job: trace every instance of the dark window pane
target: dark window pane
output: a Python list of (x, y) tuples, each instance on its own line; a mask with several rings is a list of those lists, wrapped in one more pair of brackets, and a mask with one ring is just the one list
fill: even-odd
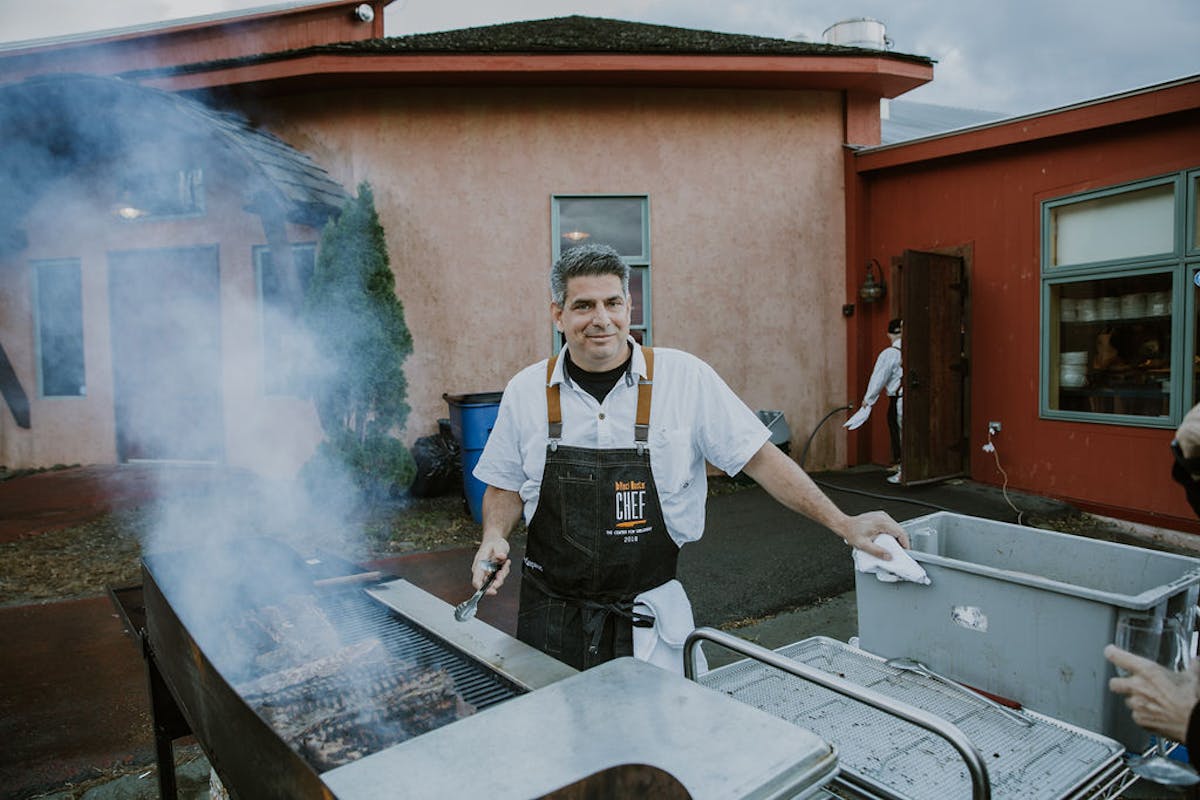
[(560, 248), (563, 252), (577, 246), (588, 244), (606, 244), (612, 246), (623, 256), (644, 259), (643, 246), (643, 210), (645, 202), (643, 198), (609, 197), (593, 197), (589, 198), (564, 198), (558, 200)]
[(644, 291), (644, 269), (633, 268), (630, 275), (630, 294), (632, 299), (631, 324), (635, 326), (643, 326), (645, 302)]
[(1053, 332), (1050, 360), (1051, 408), (1095, 413), (1149, 416), (1168, 416), (1171, 393), (1179, 383), (1172, 380), (1170, 368), (1172, 349), (1172, 276), (1168, 272), (1108, 279), (1086, 280), (1056, 285), (1051, 288), (1050, 309)]
[(43, 396), (82, 396), (85, 392), (85, 374), (83, 344), (81, 277), (80, 264), (68, 263), (37, 265), (37, 284), (39, 361)]
[(1192, 180), (1192, 189), (1190, 195), (1193, 199), (1192, 240), (1190, 244), (1190, 249), (1195, 250), (1200, 249), (1200, 175)]
[(146, 218), (166, 218), (199, 214), (204, 211), (202, 170), (198, 169), (182, 170), (148, 170), (132, 173), (125, 177), (118, 187), (117, 216), (128, 221)]

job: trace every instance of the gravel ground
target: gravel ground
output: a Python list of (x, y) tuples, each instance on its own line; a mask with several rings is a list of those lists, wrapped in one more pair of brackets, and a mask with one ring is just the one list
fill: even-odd
[[(108, 588), (133, 585), (140, 582), (139, 558), (152, 526), (163, 515), (163, 507), (153, 504), (106, 514), (84, 524), (44, 532), (0, 545), (0, 606), (80, 598), (104, 593)], [(363, 531), (358, 552), (346, 554), (359, 561), (413, 552), (426, 552), (477, 545), (481, 528), (468, 513), (460, 496), (413, 499), (362, 515), (351, 523)]]
[[(0, 543), (0, 606), (83, 598), (105, 593), (109, 589), (141, 583), (139, 560), (156, 524), (167, 515), (202, 517), (210, 512), (211, 497), (186, 496), (103, 514), (85, 523), (26, 536), (12, 543)], [(481, 527), (470, 514), (461, 494), (427, 498), (409, 497), (371, 509), (359, 510), (346, 523), (346, 528), (360, 531), (351, 549), (323, 542), (318, 535), (309, 535), (308, 542), (331, 548), (355, 563), (404, 554), (476, 546), (481, 538)], [(290, 541), (285, 523), (270, 518), (259, 504), (231, 495), (228, 504), (233, 510), (229, 515), (242, 530), (254, 530)], [(751, 483), (718, 477), (710, 480), (710, 494), (722, 494), (745, 489)], [(523, 527), (514, 533), (514, 540), (519, 542), (524, 533)]]

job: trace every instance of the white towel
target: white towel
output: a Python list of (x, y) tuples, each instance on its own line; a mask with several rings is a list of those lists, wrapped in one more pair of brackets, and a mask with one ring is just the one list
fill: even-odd
[(849, 430), (855, 430), (863, 425), (867, 420), (871, 413), (872, 407), (867, 405), (863, 405), (842, 425)]
[[(654, 627), (633, 627), (634, 657), (679, 674), (683, 674), (683, 649), (686, 639), (695, 628), (692, 608), (682, 584), (674, 579), (640, 594), (634, 599), (634, 612), (655, 617)], [(702, 651), (697, 646), (696, 659), (696, 676), (707, 672), (707, 663)]]
[(856, 549), (852, 552), (856, 570), (865, 573), (874, 573), (879, 580), (885, 582), (896, 582), (902, 580), (928, 585), (931, 581), (923, 568), (902, 548), (897, 540), (889, 534), (881, 534), (874, 539), (874, 543), (882, 547), (892, 555), (892, 560), (885, 560), (863, 551)]

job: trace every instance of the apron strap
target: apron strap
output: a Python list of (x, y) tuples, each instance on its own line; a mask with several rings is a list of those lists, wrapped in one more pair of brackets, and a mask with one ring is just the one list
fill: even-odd
[(558, 384), (552, 384), (551, 381), (557, 359), (557, 355), (550, 357), (547, 365), (546, 388), (548, 419), (548, 432), (551, 450), (556, 450), (558, 442), (562, 435), (562, 416), (560, 398), (560, 388)]
[(643, 346), (641, 348), (646, 364), (646, 377), (639, 379), (637, 408), (635, 424), (635, 439), (639, 453), (645, 447), (648, 441), (651, 398), (653, 379), (653, 370), (654, 354), (651, 348)]
[(598, 652), (605, 625), (609, 617), (613, 615), (629, 619), (634, 627), (651, 628), (655, 623), (655, 617), (635, 611), (635, 605), (633, 600), (626, 601), (602, 602), (570, 597), (560, 594), (549, 589), (544, 582), (525, 570), (522, 575), (521, 580), (529, 583), (546, 597), (580, 609), (583, 631), (589, 639), (589, 652), (593, 654)]
[(653, 627), (656, 619), (652, 616), (633, 611), (633, 603), (615, 603), (603, 604), (590, 601), (578, 601), (574, 603), (581, 608), (583, 628), (585, 634), (590, 636), (589, 645), (589, 652), (593, 655), (598, 652), (605, 625), (610, 615), (620, 616), (631, 620), (634, 627)]
[[(654, 353), (652, 348), (641, 346), (646, 365), (646, 376), (639, 379), (637, 406), (635, 422), (635, 440), (639, 453), (647, 446), (649, 435), (649, 425), (653, 376)], [(562, 419), (560, 385), (551, 383), (557, 359), (557, 355), (549, 358), (547, 363), (546, 382), (548, 433), (551, 450), (556, 450), (558, 443), (562, 436)]]

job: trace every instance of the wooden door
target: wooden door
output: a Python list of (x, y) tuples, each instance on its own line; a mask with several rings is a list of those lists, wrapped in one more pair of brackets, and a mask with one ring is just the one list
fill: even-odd
[(109, 255), (109, 276), (116, 431), (118, 460), (159, 460), (214, 461), (222, 457), (219, 279), (218, 253), (215, 247), (118, 252)]
[(902, 479), (904, 484), (929, 483), (969, 473), (969, 463), (966, 398), (967, 394), (966, 320), (967, 284), (963, 259), (957, 256), (906, 250), (901, 263), (903, 316), (902, 359), (903, 366)]

